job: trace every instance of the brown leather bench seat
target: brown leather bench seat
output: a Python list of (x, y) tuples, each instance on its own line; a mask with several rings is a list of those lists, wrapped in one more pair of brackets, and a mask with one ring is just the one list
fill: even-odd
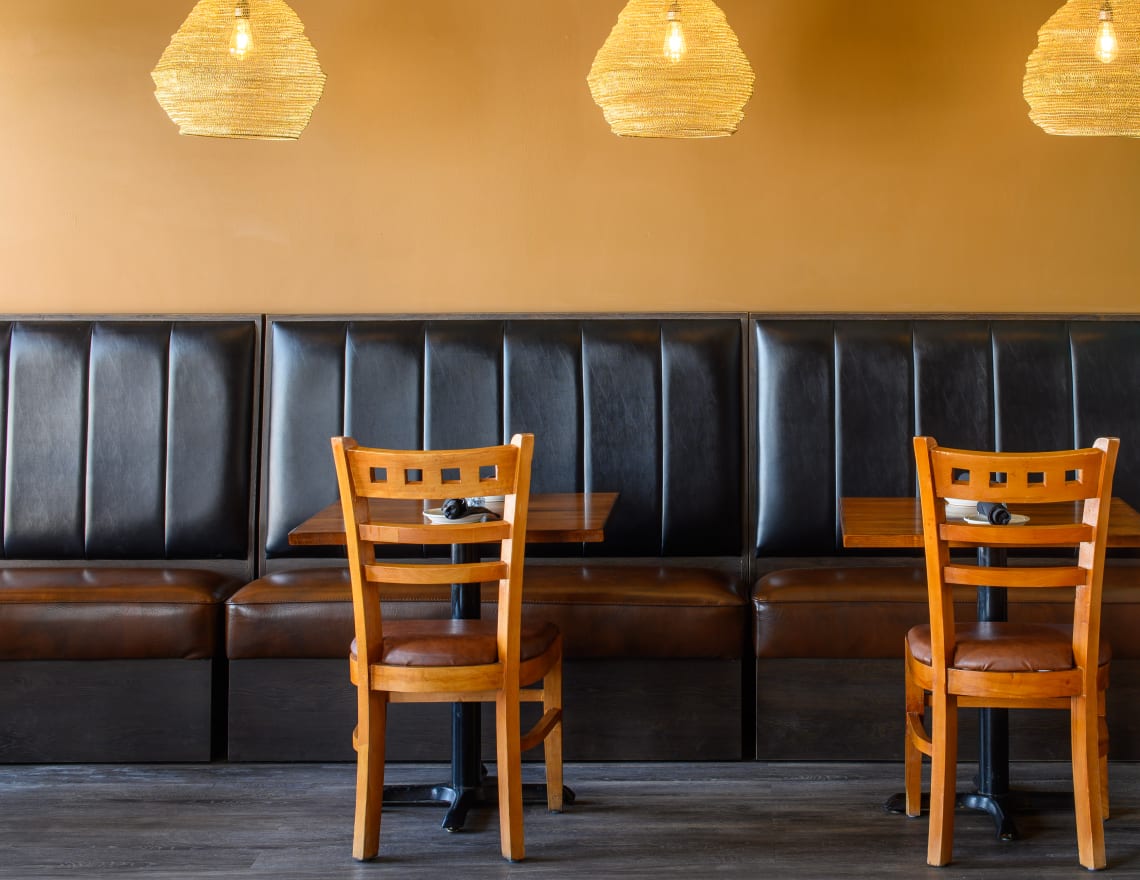
[[(711, 569), (656, 566), (570, 565), (528, 565), (524, 589), (524, 617), (554, 622), (563, 633), (567, 659), (629, 658), (740, 659), (746, 636), (746, 602), (737, 576)], [(346, 568), (318, 568), (271, 573), (241, 588), (226, 604), (226, 650), (230, 660), (261, 658), (345, 658), (353, 635), (351, 596)], [(450, 616), (449, 590), (436, 587), (410, 588), (393, 586), (383, 596), (385, 616), (395, 619)], [(482, 613), (485, 619), (494, 619), (496, 585), (482, 586)]]
[(5, 612), (0, 617), (0, 660), (212, 659), (220, 646), (222, 602), (241, 584), (241, 580), (206, 570), (167, 568), (123, 568), (48, 567), (0, 570), (0, 600)]

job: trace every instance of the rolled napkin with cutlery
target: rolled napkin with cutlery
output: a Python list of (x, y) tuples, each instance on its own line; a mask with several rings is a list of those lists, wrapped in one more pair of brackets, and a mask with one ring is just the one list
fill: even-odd
[(990, 524), (1001, 525), (1008, 525), (1011, 521), (1011, 514), (1005, 504), (992, 502), (978, 502), (977, 507), (978, 514), (985, 518)]
[(498, 514), (482, 506), (470, 505), (465, 498), (450, 498), (444, 500), (441, 506), (441, 510), (445, 518), (449, 520), (455, 520), (474, 515), (484, 514), (484, 521), (501, 518)]

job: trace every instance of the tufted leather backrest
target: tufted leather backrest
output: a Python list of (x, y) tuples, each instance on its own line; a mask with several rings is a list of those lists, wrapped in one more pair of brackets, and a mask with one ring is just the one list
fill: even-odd
[(1114, 492), (1134, 505), (1140, 504), (1140, 323), (1132, 321), (1058, 320), (896, 320), (886, 319), (806, 320), (757, 318), (751, 321), (755, 385), (755, 548), (758, 556), (829, 555), (842, 549), (837, 500), (844, 495), (905, 496), (917, 493), (912, 437), (926, 433), (947, 447), (1023, 452), (1088, 446), (1099, 436), (1117, 436), (1121, 441)]
[(439, 449), (499, 444), (520, 431), (536, 434), (532, 492), (620, 491), (603, 544), (528, 549), (529, 554), (631, 556), (740, 556), (742, 539), (743, 482), (743, 318), (700, 318), (322, 321), (270, 319), (267, 331), (268, 369), (263, 458), (262, 539), (267, 559), (336, 554), (335, 550), (289, 547), (287, 531), (338, 497), (328, 438), (348, 434), (364, 446)]
[(5, 440), (0, 456), (0, 490), (2, 494), (3, 557), (8, 560), (238, 559), (250, 568), (251, 448), (257, 370), (258, 326), (255, 320), (198, 321), (0, 321), (0, 428)]

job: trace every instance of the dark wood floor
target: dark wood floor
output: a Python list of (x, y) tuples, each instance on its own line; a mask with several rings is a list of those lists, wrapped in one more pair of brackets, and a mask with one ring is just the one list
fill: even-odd
[[(893, 764), (743, 764), (569, 764), (566, 780), (578, 793), (578, 803), (559, 816), (531, 806), (526, 813), (528, 861), (512, 865), (499, 858), (496, 814), (481, 809), (465, 832), (449, 835), (438, 828), (443, 813), (434, 807), (394, 807), (385, 811), (380, 861), (357, 864), (349, 856), (354, 777), (352, 765), (11, 766), (0, 768), (0, 878), (104, 878), (283, 878), (496, 878), (500, 877), (745, 878), (1031, 878), (1037, 880), (1085, 875), (1077, 861), (1071, 808), (1025, 814), (1021, 819), (1022, 840), (997, 842), (987, 817), (958, 813), (955, 865), (939, 870), (924, 866), (926, 818), (908, 820), (880, 809), (884, 796), (898, 789), (902, 768)], [(1112, 765), (1114, 817), (1105, 825), (1109, 867), (1112, 876), (1140, 877), (1140, 764)], [(1068, 789), (1067, 764), (1022, 764), (1013, 769), (1022, 789)], [(389, 781), (436, 782), (441, 768), (398, 765), (389, 768)]]

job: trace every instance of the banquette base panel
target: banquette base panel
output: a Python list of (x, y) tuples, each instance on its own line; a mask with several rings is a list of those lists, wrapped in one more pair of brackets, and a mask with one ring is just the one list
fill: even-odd
[(256, 315), (213, 317), (0, 318), (0, 487), (5, 501), (0, 507), (0, 762), (94, 762), (207, 761), (223, 752), (225, 701), (222, 608), (226, 598), (256, 574), (253, 527), (255, 416), (260, 385), (260, 320)]

